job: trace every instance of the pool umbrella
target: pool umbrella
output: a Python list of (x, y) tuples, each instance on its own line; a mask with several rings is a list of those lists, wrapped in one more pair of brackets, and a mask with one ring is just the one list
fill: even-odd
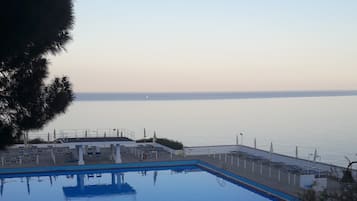
[(243, 145), (243, 133), (240, 133), (241, 139), (241, 145)]
[(297, 159), (298, 157), (298, 146), (296, 146), (296, 148), (295, 153)]
[(254, 138), (254, 147), (256, 150), (256, 138)]
[(146, 129), (144, 127), (144, 140), (146, 137)]
[(26, 131), (23, 136), (23, 142), (25, 146), (28, 144), (28, 140), (27, 142), (28, 139), (28, 135), (27, 137), (28, 133)]
[(273, 148), (273, 144), (271, 141), (270, 148), (270, 160), (272, 160), (272, 156), (274, 151)]
[(156, 136), (156, 132), (154, 131), (153, 139), (153, 143), (156, 143), (156, 138), (157, 140)]
[(316, 148), (314, 152), (314, 156), (313, 160), (316, 161), (317, 157), (317, 150)]

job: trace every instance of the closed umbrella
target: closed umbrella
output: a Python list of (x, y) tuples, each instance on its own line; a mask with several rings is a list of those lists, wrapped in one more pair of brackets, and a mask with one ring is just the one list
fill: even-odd
[(28, 134), (26, 131), (23, 136), (23, 142), (26, 147), (28, 143)]
[(272, 156), (274, 151), (273, 148), (273, 144), (271, 141), (270, 148), (270, 160), (272, 160)]
[(315, 149), (314, 154), (313, 160), (316, 161), (317, 157), (318, 157), (317, 153), (317, 149)]
[(146, 142), (146, 129), (144, 127), (144, 142)]
[(156, 143), (157, 137), (156, 136), (156, 132), (154, 131), (153, 139), (153, 143)]
[(240, 133), (241, 139), (241, 145), (243, 145), (243, 133)]
[(298, 157), (298, 146), (296, 146), (296, 148), (295, 153), (297, 159)]

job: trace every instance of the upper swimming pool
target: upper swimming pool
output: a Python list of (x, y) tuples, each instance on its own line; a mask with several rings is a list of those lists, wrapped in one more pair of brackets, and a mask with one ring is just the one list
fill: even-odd
[(1, 193), (0, 200), (9, 201), (45, 201), (49, 200), (54, 201), (82, 200), (91, 201), (127, 200), (146, 201), (216, 201), (220, 200), (229, 201), (243, 200), (248, 201), (259, 201), (276, 200), (276, 199), (234, 183), (206, 171), (196, 166), (177, 166), (175, 167), (151, 168), (139, 168), (87, 171), (73, 171), (21, 174), (0, 175), (1, 183)]

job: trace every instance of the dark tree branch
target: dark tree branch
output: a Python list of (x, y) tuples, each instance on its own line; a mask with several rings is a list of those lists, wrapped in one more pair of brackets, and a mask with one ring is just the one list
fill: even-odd
[(56, 78), (54, 82), (47, 86), (43, 83), (48, 74), (48, 60), (45, 58), (49, 53), (56, 54), (63, 50), (66, 43), (71, 39), (70, 32), (73, 26), (73, 7), (72, 0), (38, 0), (34, 1), (20, 0), (6, 0), (1, 3), (2, 9), (0, 13), (0, 45), (1, 43), (0, 53), (0, 148), (14, 143), (17, 138), (27, 131), (40, 128), (58, 115), (64, 112), (73, 99), (73, 94), (70, 82), (66, 77), (60, 79)]

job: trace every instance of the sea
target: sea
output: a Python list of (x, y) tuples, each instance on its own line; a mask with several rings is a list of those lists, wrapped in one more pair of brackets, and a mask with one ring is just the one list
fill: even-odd
[(65, 114), (59, 116), (40, 130), (30, 132), (30, 138), (40, 137), (46, 140), (61, 137), (104, 136), (127, 135), (132, 138), (139, 139), (152, 137), (155, 133), (157, 137), (173, 139), (181, 142), (186, 146), (229, 145), (236, 144), (237, 137), (239, 144), (254, 147), (254, 140), (258, 149), (269, 150), (272, 143), (274, 152), (294, 156), (298, 146), (298, 156), (312, 161), (315, 150), (317, 151), (317, 161), (343, 166), (347, 166), (348, 160), (357, 161), (357, 91), (287, 91), (285, 92), (232, 92), (216, 93), (212, 92), (198, 93), (76, 93), (76, 99), (67, 110)]

